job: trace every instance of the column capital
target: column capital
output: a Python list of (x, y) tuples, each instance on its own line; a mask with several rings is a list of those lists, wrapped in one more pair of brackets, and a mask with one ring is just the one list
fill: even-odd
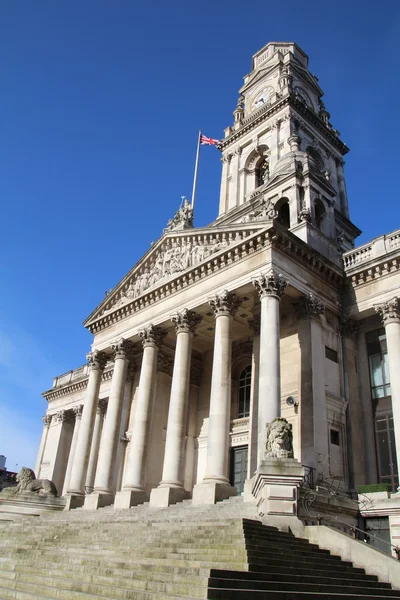
[(234, 293), (223, 290), (220, 294), (216, 294), (214, 297), (209, 299), (208, 302), (211, 307), (214, 311), (215, 318), (222, 315), (227, 316), (234, 316), (241, 302), (241, 299), (237, 297)]
[(67, 422), (69, 419), (69, 415), (67, 410), (61, 410), (56, 413), (56, 418), (57, 422), (62, 422), (60, 423)]
[(83, 405), (77, 405), (72, 408), (73, 411), (75, 416), (75, 420), (80, 419), (82, 416)]
[(149, 326), (138, 332), (142, 342), (143, 348), (150, 347), (160, 347), (164, 338), (168, 334), (161, 327), (157, 327), (151, 324)]
[(175, 327), (176, 333), (178, 334), (182, 332), (189, 333), (193, 334), (198, 325), (201, 321), (202, 317), (194, 312), (187, 309), (183, 309), (182, 311), (177, 313), (170, 318)]
[(104, 416), (106, 412), (108, 403), (107, 399), (102, 399), (100, 400), (99, 400), (96, 408), (96, 412), (100, 415)]
[(119, 359), (125, 359), (132, 360), (136, 348), (132, 341), (124, 338), (121, 338), (111, 345), (112, 350), (113, 354), (114, 360)]
[(104, 370), (105, 366), (109, 359), (109, 356), (101, 351), (95, 350), (87, 354), (86, 358), (89, 366), (93, 370)]
[(281, 274), (277, 274), (275, 271), (271, 270), (270, 272), (265, 274), (261, 273), (260, 276), (252, 281), (253, 284), (256, 288), (260, 298), (268, 296), (276, 297), (279, 301), (287, 286), (288, 282), (284, 280)]
[(343, 316), (339, 316), (339, 331), (342, 336), (352, 339), (355, 339), (356, 335), (358, 332), (358, 326), (357, 322), (352, 319), (347, 318)]
[(302, 297), (296, 306), (297, 311), (300, 319), (311, 318), (319, 318), (325, 311), (325, 307), (323, 303), (312, 293), (308, 293)]
[(398, 297), (395, 297), (381, 304), (374, 305), (375, 310), (381, 317), (382, 321), (385, 326), (391, 323), (400, 323), (400, 303)]
[(52, 417), (51, 415), (44, 415), (42, 418), (44, 425), (44, 427), (48, 428), (50, 426)]

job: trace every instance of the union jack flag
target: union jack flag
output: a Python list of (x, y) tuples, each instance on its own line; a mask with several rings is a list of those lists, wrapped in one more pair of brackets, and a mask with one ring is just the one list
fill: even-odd
[(211, 138), (210, 138), (204, 135), (201, 135), (200, 141), (201, 145), (214, 145), (218, 147), (222, 142), (223, 141)]

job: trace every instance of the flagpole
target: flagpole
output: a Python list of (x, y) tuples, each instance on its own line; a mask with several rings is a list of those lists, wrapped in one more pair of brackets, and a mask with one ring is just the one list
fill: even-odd
[(196, 192), (197, 183), (198, 167), (200, 150), (201, 130), (200, 128), (198, 135), (196, 157), (194, 175), (192, 194), (191, 203), (191, 207), (193, 211), (194, 209), (195, 198)]

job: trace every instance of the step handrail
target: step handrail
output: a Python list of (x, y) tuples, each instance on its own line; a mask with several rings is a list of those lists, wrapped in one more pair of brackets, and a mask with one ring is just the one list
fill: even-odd
[[(349, 529), (352, 534), (354, 539), (357, 539), (356, 532), (361, 532), (364, 537), (363, 541), (368, 544), (371, 537), (383, 543), (391, 548), (396, 556), (391, 555), (397, 560), (400, 561), (400, 547), (394, 545), (380, 537), (370, 533), (352, 524), (352, 526), (336, 517), (330, 519), (344, 525)], [(325, 519), (329, 520), (331, 517), (323, 517), (319, 515), (315, 517), (317, 521), (317, 526), (322, 526), (322, 520)]]

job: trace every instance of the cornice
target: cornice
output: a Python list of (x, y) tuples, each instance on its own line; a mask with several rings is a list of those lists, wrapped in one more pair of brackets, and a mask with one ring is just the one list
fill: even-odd
[(223, 140), (220, 146), (221, 152), (230, 147), (233, 143), (240, 139), (257, 127), (261, 123), (277, 113), (285, 107), (290, 107), (296, 110), (300, 117), (304, 119), (329, 141), (330, 144), (339, 151), (342, 156), (349, 152), (349, 148), (333, 133), (329, 130), (319, 116), (300, 101), (291, 95), (287, 95), (279, 99), (273, 104), (265, 106), (243, 120), (242, 127), (236, 131), (232, 132), (228, 137)]
[[(51, 389), (42, 393), (42, 396), (49, 402), (86, 389), (88, 384), (89, 377), (79, 380), (79, 381), (56, 388)], [(104, 372), (103, 371), (101, 382), (108, 381), (112, 378), (112, 376), (115, 368), (111, 368)]]

